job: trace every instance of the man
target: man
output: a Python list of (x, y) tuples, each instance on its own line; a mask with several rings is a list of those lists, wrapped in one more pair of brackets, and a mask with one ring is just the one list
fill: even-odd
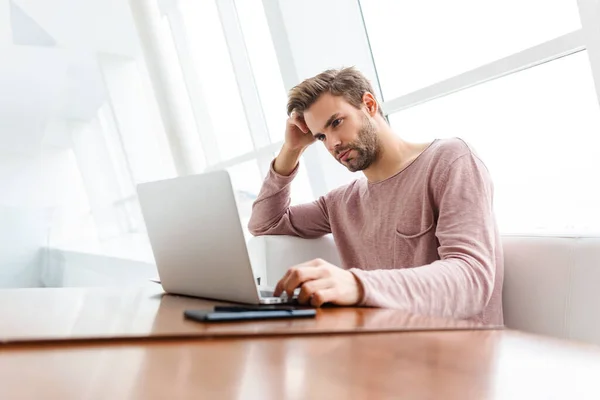
[[(488, 171), (476, 154), (461, 139), (445, 139), (423, 144), (409, 143), (396, 136), (385, 119), (369, 81), (354, 68), (326, 71), (301, 83), (290, 91), (285, 142), (271, 169), (254, 204), (249, 229), (253, 235), (292, 235), (312, 239), (332, 232), (342, 260), (341, 269), (322, 260), (313, 260), (291, 268), (276, 286), (275, 296), (300, 288), (299, 302), (316, 306), (327, 303), (395, 308), (418, 314), (468, 319), (488, 324), (503, 324), (501, 297), (503, 277), (503, 255), (492, 206), (493, 186)], [(290, 185), (297, 172), (300, 156), (314, 141), (321, 141), (332, 155), (350, 171), (362, 171), (365, 177), (330, 192), (313, 203), (289, 207)]]

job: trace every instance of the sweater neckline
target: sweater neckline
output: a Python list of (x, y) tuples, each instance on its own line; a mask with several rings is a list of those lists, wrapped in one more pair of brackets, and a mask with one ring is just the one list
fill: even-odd
[(427, 152), (433, 145), (434, 144), (440, 140), (438, 139), (434, 139), (422, 152), (403, 168), (391, 176), (382, 180), (375, 182), (370, 182), (367, 178), (367, 182), (369, 186), (373, 186), (381, 184), (390, 180), (396, 177), (401, 174), (408, 169)]

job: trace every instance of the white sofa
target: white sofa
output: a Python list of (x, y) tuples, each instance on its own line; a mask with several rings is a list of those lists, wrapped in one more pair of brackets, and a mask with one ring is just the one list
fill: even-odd
[[(509, 328), (545, 335), (600, 344), (600, 237), (504, 236), (503, 241), (505, 260), (505, 278), (503, 292), (503, 302), (505, 325)], [(290, 266), (316, 258), (321, 258), (339, 266), (339, 257), (332, 236), (309, 240), (284, 236), (261, 236), (249, 240), (249, 251), (256, 275), (262, 278), (263, 283), (274, 285)]]

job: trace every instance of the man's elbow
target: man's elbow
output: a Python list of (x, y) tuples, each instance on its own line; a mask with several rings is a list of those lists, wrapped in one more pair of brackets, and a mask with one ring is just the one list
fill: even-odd
[(248, 230), (253, 236), (257, 236), (272, 235), (282, 234), (282, 228), (283, 218), (280, 218), (274, 221), (270, 221), (258, 218), (253, 214), (250, 219), (247, 226)]
[(268, 233), (268, 229), (263, 225), (258, 223), (258, 222), (255, 218), (251, 217), (249, 222), (248, 223), (247, 228), (250, 234), (254, 236), (262, 236), (267, 234)]

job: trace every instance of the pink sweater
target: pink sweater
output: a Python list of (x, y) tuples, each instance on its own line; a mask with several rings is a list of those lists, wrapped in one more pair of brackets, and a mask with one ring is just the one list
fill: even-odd
[(466, 143), (459, 139), (446, 139), (435, 141), (405, 169), (384, 181), (369, 183), (364, 177), (330, 192), (314, 202), (290, 207), (290, 185), (298, 168), (288, 177), (277, 174), (272, 168), (253, 207), (249, 228), (253, 235), (291, 235), (312, 239), (332, 232), (342, 261), (341, 267), (350, 270), (362, 284), (365, 292), (360, 305), (401, 309), (412, 313), (474, 320), (486, 324), (503, 324), (502, 302), (503, 258), (501, 243), (493, 211), (493, 185), (487, 169)]

